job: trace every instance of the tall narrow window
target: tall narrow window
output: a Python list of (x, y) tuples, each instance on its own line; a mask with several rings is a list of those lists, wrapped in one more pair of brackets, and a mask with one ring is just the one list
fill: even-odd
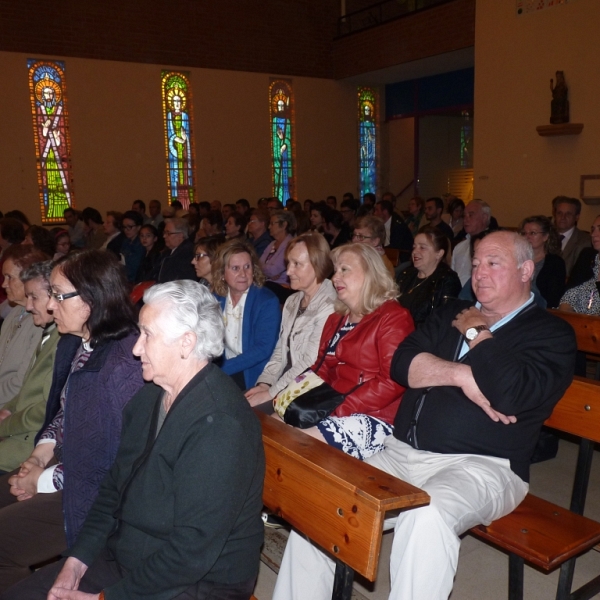
[(167, 186), (169, 203), (178, 200), (186, 210), (190, 202), (195, 202), (196, 197), (195, 182), (195, 169), (194, 148), (192, 126), (192, 104), (191, 89), (188, 72), (161, 71), (163, 116), (167, 165)]
[(460, 164), (461, 168), (473, 168), (472, 151), (472, 143), (473, 135), (472, 120), (471, 113), (467, 110), (461, 112), (462, 121), (460, 135)]
[(65, 66), (64, 62), (28, 59), (29, 86), (32, 111), (42, 223), (47, 224), (63, 222), (63, 211), (73, 205), (73, 183), (71, 173), (70, 144), (68, 125), (68, 114), (66, 106)]
[(375, 91), (369, 88), (358, 88), (358, 95), (359, 140), (359, 184), (361, 197), (367, 193), (377, 193), (377, 131), (376, 120), (377, 100)]
[(291, 81), (278, 79), (271, 81), (269, 89), (272, 157), (272, 168), (273, 196), (285, 203), (288, 198), (295, 198), (294, 138), (294, 124), (293, 99)]

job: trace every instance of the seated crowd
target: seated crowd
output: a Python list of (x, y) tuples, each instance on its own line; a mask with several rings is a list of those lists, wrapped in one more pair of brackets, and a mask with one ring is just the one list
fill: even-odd
[[(406, 213), (398, 213), (393, 193), (369, 194), (359, 200), (346, 193), (338, 209), (335, 195), (321, 202), (261, 198), (253, 209), (245, 198), (230, 204), (200, 202), (185, 209), (176, 201), (162, 210), (159, 200), (135, 200), (128, 211), (64, 210), (65, 227), (50, 229), (31, 224), (19, 210), (0, 217), (0, 267), (3, 277), (0, 299), (0, 484), (0, 599), (250, 598), (257, 575), (262, 540), (261, 499), (265, 462), (255, 407), (321, 441), (426, 490), (432, 504), (400, 515), (391, 555), (391, 598), (447, 598), (452, 589), (461, 534), (476, 524), (491, 522), (513, 510), (527, 494), (530, 464), (543, 423), (571, 381), (575, 367), (576, 345), (571, 328), (543, 307), (600, 315), (600, 215), (594, 222), (591, 235), (576, 228), (582, 204), (576, 199), (558, 195), (552, 203), (552, 219), (540, 214), (524, 218), (517, 232), (501, 230), (484, 200), (463, 201), (455, 197), (411, 198)], [(273, 597), (279, 600), (331, 597), (335, 562), (301, 536), (291, 532)], [(292, 416), (293, 400), (318, 385), (331, 390), (335, 405)], [(34, 567), (63, 555), (62, 559), (34, 572)], [(143, 291), (143, 300), (132, 302), (136, 288)]]

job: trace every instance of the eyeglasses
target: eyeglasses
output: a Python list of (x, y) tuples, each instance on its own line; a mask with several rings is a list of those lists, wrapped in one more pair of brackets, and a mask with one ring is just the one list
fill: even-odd
[(125, 225), (124, 224), (123, 229), (128, 230), (134, 229), (138, 226), (136, 225)]
[(373, 236), (367, 236), (360, 234), (355, 234), (357, 233), (353, 234), (352, 239), (361, 242), (367, 239), (373, 239)]
[(168, 237), (172, 235), (181, 234), (183, 234), (183, 232), (175, 231), (169, 231), (165, 230), (163, 233), (163, 234), (164, 237)]
[(206, 257), (210, 256), (206, 253), (198, 253), (193, 256), (195, 261), (198, 261), (205, 257)]
[(55, 299), (58, 303), (62, 303), (63, 301), (80, 295), (79, 292), (76, 291), (68, 293), (61, 294), (53, 292), (54, 291), (49, 291), (49, 295), (50, 297)]
[(544, 233), (540, 231), (533, 231), (525, 232), (527, 231), (524, 231), (520, 232), (520, 235), (524, 237), (528, 237), (542, 234)]

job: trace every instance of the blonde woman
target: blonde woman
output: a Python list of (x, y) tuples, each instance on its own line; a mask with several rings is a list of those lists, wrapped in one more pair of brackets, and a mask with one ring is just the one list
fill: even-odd
[(405, 389), (390, 378), (390, 366), (393, 355), (401, 341), (414, 330), (411, 314), (397, 303), (398, 289), (374, 247), (361, 243), (352, 243), (337, 248), (330, 253), (335, 268), (332, 281), (337, 293), (334, 313), (328, 319), (323, 329), (317, 361), (312, 369), (339, 393), (349, 393), (331, 416), (312, 428), (303, 431), (362, 460), (383, 449), (383, 440), (393, 432), (392, 425)]

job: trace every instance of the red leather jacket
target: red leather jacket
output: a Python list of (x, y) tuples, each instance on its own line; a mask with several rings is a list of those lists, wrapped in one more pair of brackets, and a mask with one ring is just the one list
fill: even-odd
[[(327, 356), (317, 372), (328, 384), (341, 393), (346, 393), (361, 381), (366, 382), (347, 397), (343, 403), (333, 412), (334, 416), (347, 416), (354, 413), (368, 414), (392, 424), (405, 389), (390, 378), (390, 366), (393, 355), (398, 346), (414, 329), (413, 321), (408, 310), (400, 306), (396, 300), (389, 300), (373, 312), (365, 316), (356, 327), (342, 338), (336, 347), (335, 356)], [(331, 339), (335, 334), (340, 324), (341, 315), (334, 313), (326, 321), (321, 338), (318, 359), (312, 369), (316, 369)]]

